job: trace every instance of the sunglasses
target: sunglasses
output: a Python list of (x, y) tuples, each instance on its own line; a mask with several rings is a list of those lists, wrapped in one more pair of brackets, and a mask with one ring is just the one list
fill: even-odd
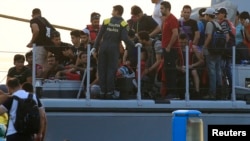
[(100, 15), (95, 15), (90, 18), (92, 19), (99, 19), (100, 17)]

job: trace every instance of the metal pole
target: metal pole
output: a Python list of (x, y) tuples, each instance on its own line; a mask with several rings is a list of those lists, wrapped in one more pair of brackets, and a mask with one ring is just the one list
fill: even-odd
[(136, 44), (139, 44), (135, 47), (137, 47), (138, 54), (137, 63), (137, 76), (138, 74), (137, 79), (138, 86), (137, 89), (137, 96), (138, 104), (141, 105), (141, 50), (142, 44), (138, 43)]
[(32, 78), (33, 92), (36, 92), (36, 53), (35, 55), (36, 51), (36, 44), (33, 44), (32, 47), (32, 60), (33, 58), (32, 63)]
[(186, 59), (185, 64), (185, 68), (186, 76), (185, 74), (186, 78), (185, 81), (187, 82), (185, 83), (186, 85), (185, 100), (189, 101), (190, 100), (189, 93), (189, 45), (191, 44), (187, 45), (186, 44), (185, 51), (186, 49), (185, 56)]
[(235, 63), (236, 55), (235, 57), (236, 53), (236, 48), (237, 47), (233, 46), (232, 51), (233, 55), (232, 53), (232, 88), (231, 99), (232, 101), (236, 101), (235, 90)]
[(90, 49), (90, 44), (88, 44), (87, 47), (87, 69), (86, 67), (87, 71), (87, 79), (86, 94), (86, 100), (89, 101), (90, 99), (90, 62), (91, 64), (90, 58), (91, 54)]
[(86, 70), (85, 68), (84, 72), (81, 82), (79, 90), (77, 95), (77, 99), (79, 99), (81, 94), (82, 88), (83, 86), (84, 88), (84, 80), (86, 76)]

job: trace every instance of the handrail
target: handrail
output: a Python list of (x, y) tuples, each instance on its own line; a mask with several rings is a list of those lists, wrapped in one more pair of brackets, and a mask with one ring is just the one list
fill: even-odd
[[(0, 13), (0, 17), (4, 18), (18, 21), (25, 22), (29, 23), (31, 21), (28, 19), (21, 18), (13, 16), (12, 16), (1, 14)], [(80, 30), (78, 29), (69, 27), (53, 24), (52, 25), (56, 28), (66, 30), (72, 31), (73, 30)]]

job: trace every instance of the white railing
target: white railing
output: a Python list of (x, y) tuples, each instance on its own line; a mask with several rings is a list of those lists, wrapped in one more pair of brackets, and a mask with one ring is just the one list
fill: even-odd
[[(83, 78), (81, 81), (81, 84), (78, 92), (76, 98), (79, 99), (81, 94), (84, 83), (83, 82), (85, 77), (87, 77), (87, 82), (86, 86), (85, 99), (89, 102), (91, 98), (90, 85), (90, 59), (91, 55), (90, 50), (90, 46), (89, 44), (87, 50), (88, 54), (87, 63), (87, 68), (86, 68), (84, 73)], [(235, 62), (236, 58), (236, 49), (234, 46), (232, 49), (232, 70), (232, 87), (231, 100), (232, 102), (236, 101), (236, 93), (235, 88), (239, 88), (239, 86), (236, 86), (236, 82), (235, 84), (236, 78), (236, 74), (235, 76), (236, 70), (235, 72), (236, 68)], [(138, 75), (137, 82), (137, 91), (136, 95), (139, 106), (140, 104), (142, 99), (141, 88), (141, 67), (140, 63), (141, 53), (141, 47), (143, 46), (139, 46), (138, 49), (138, 60), (137, 71)], [(41, 84), (40, 80), (35, 78), (36, 70), (35, 61), (36, 59), (35, 58), (36, 56), (34, 52), (35, 52), (36, 47), (37, 46), (33, 45), (33, 70), (32, 74), (33, 74), (32, 80), (34, 87), (35, 85), (34, 90), (36, 90), (36, 87), (40, 87), (41, 85)], [(189, 68), (187, 67), (185, 67), (186, 71), (185, 81), (185, 101), (187, 101), (187, 103), (190, 99), (190, 95), (189, 90), (190, 90), (189, 79)], [(188, 66), (189, 62), (189, 48), (190, 47), (186, 46), (186, 52), (185, 57), (186, 55), (185, 62), (186, 66)], [(248, 88), (243, 88), (241, 89), (248, 90), (249, 90), (250, 93), (250, 89)]]

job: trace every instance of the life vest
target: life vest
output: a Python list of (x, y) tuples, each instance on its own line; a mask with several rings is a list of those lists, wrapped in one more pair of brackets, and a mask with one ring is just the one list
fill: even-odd
[(95, 41), (96, 38), (100, 28), (100, 25), (98, 29), (93, 28), (93, 26), (91, 25), (87, 25), (87, 29), (88, 29), (90, 33), (90, 37), (91, 41)]

